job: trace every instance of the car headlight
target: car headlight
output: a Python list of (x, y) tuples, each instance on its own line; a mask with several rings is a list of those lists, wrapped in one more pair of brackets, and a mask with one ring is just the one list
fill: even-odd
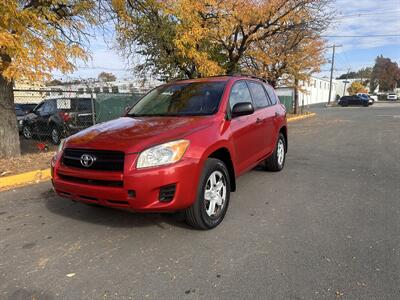
[(57, 150), (57, 154), (61, 153), (63, 151), (66, 139), (61, 139), (60, 143)]
[(190, 142), (187, 140), (179, 140), (170, 142), (155, 146), (144, 151), (140, 154), (137, 163), (137, 169), (143, 168), (159, 166), (173, 163), (179, 161), (183, 156)]

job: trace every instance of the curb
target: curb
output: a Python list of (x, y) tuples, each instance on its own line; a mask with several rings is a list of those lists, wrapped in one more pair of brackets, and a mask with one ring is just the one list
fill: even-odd
[(289, 117), (287, 120), (287, 122), (291, 122), (304, 119), (308, 118), (313, 117), (317, 114), (315, 113), (309, 113), (309, 114), (293, 117)]
[(42, 170), (38, 170), (19, 174), (18, 175), (8, 176), (1, 178), (0, 176), (0, 191), (3, 191), (8, 190), (13, 188), (41, 182), (46, 181), (51, 179), (51, 176), (50, 169), (46, 169)]
[[(23, 173), (16, 175), (11, 176), (7, 176), (3, 178), (0, 177), (0, 191), (4, 191), (9, 190), (16, 187), (21, 187), (27, 185), (38, 183), (50, 180), (51, 176), (50, 169), (46, 169), (42, 170), (39, 170)], [(316, 115), (316, 113), (310, 113), (310, 114), (293, 117), (288, 118), (286, 122), (291, 122), (308, 118), (312, 117)]]

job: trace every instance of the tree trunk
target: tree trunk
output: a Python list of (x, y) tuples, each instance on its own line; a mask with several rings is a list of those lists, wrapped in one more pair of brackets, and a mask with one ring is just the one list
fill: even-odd
[(299, 110), (299, 98), (298, 85), (299, 83), (297, 79), (295, 79), (294, 90), (294, 114), (298, 114)]
[(13, 83), (9, 81), (7, 81), (4, 77), (0, 75), (0, 142), (0, 157), (14, 157), (20, 155), (20, 145), (18, 129), (16, 116), (14, 104)]

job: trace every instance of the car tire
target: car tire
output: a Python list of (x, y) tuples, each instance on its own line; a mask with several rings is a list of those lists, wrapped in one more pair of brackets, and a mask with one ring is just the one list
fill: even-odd
[(286, 141), (284, 135), (280, 133), (273, 153), (272, 154), (272, 155), (265, 160), (265, 169), (268, 171), (277, 172), (281, 171), (284, 167), (286, 156)]
[(60, 130), (56, 127), (55, 126), (51, 128), (50, 136), (51, 142), (55, 145), (56, 145), (60, 144), (61, 140), (61, 134)]
[(220, 224), (224, 218), (229, 205), (230, 195), (230, 180), (229, 173), (224, 163), (220, 160), (212, 158), (208, 158), (206, 162), (200, 178), (196, 199), (193, 205), (185, 210), (185, 219), (188, 224), (198, 229), (207, 230), (214, 228)]
[(22, 135), (23, 135), (25, 139), (32, 139), (33, 137), (32, 131), (30, 127), (26, 125), (24, 127), (23, 125), (22, 131)]

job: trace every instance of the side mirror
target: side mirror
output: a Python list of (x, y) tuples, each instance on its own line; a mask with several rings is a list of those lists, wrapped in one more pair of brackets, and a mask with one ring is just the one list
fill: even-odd
[(254, 108), (251, 102), (240, 102), (240, 103), (236, 103), (233, 108), (231, 114), (232, 118), (238, 117), (240, 116), (249, 115), (254, 113)]

